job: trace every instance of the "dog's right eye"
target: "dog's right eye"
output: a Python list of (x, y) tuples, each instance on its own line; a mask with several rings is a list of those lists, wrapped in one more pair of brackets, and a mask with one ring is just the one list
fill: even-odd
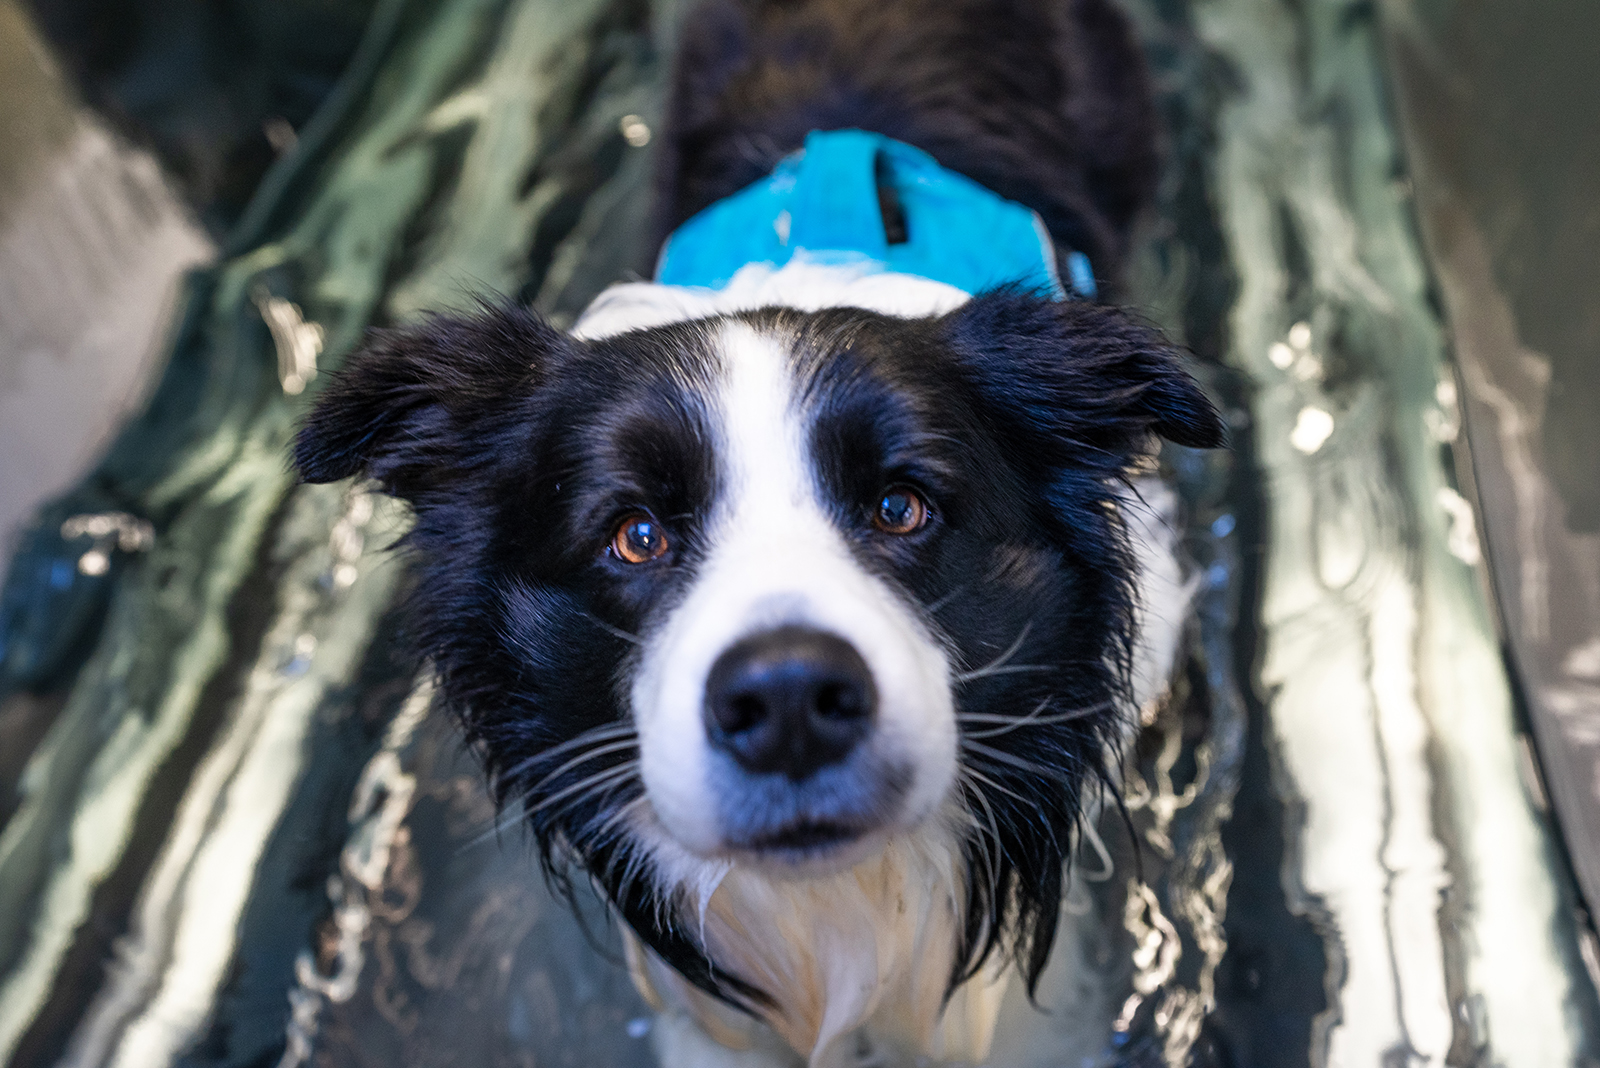
[(612, 554), (628, 564), (643, 564), (659, 558), (665, 554), (668, 548), (668, 541), (662, 528), (648, 515), (636, 513), (623, 519), (615, 533), (609, 547)]

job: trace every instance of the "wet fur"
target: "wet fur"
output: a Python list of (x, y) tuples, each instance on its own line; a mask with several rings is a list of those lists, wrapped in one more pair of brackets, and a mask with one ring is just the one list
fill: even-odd
[[(1075, 828), (1136, 710), (1170, 659), (1172, 618), (1158, 641), (1140, 623), (1181, 614), (1183, 598), (1167, 540), (1144, 521), (1127, 479), (1158, 435), (1199, 448), (1221, 443), (1221, 422), (1161, 335), (1116, 309), (1004, 290), (974, 297), (910, 278), (869, 284), (797, 263), (711, 296), (636, 284), (611, 291), (569, 335), (524, 308), (496, 307), (375, 334), (325, 393), (297, 441), (296, 461), (308, 481), (369, 476), (412, 505), (417, 521), (406, 542), (418, 573), (409, 607), (417, 649), (435, 665), (443, 697), (482, 756), (501, 804), (522, 813), (558, 885), (576, 861), (648, 950), (637, 972), (654, 992), (731, 1041), (740, 1012), (756, 1015), (818, 1064), (861, 1023), (930, 1051), (980, 1053), (987, 1041), (981, 1011), (961, 1039), (942, 1037), (967, 997), (982, 998), (1007, 960), (1034, 986), (1051, 950)], [(941, 660), (955, 723), (955, 776), (938, 805), (845, 869), (800, 879), (683, 843), (642, 772), (652, 650), (675, 630), (726, 546), (738, 392), (729, 376), (746, 349), (778, 361), (799, 439), (787, 447), (807, 465), (811, 513), (825, 518), (836, 569), (861, 575), (885, 614)], [(1102, 278), (1114, 282), (1131, 219), (1148, 191), (1153, 153), (1145, 78), (1120, 19), (1103, 3), (713, 2), (688, 20), (657, 175), (664, 226), (761, 175), (811, 129), (859, 125), (904, 139), (1042, 214), (1061, 246), (1089, 251)], [(889, 543), (871, 535), (862, 506), (896, 479), (927, 488), (939, 518), (926, 535)], [(604, 550), (617, 519), (641, 502), (669, 522), (675, 557), (662, 568), (623, 567)]]

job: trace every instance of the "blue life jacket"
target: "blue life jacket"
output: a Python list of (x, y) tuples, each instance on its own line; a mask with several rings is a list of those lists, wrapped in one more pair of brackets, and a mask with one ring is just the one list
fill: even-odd
[[(655, 281), (665, 284), (723, 289), (739, 269), (754, 262), (781, 267), (802, 250), (810, 262), (850, 264), (933, 279), (972, 294), (1010, 283), (1063, 298), (1069, 295), (1057, 273), (1055, 248), (1038, 214), (937, 163), (929, 154), (907, 144), (863, 130), (811, 131), (802, 149), (782, 160), (770, 175), (705, 208), (672, 233), (660, 252)], [(1066, 257), (1072, 294), (1093, 300), (1097, 289), (1087, 256), (1075, 251)], [(890, 243), (880, 202), (880, 184), (893, 191), (905, 229)]]

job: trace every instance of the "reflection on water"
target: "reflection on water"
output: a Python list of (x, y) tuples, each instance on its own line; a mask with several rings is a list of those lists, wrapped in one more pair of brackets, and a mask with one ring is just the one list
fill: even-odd
[[(1505, 641), (1514, 660), (1551, 803), (1566, 833), (1578, 881), (1591, 904), (1600, 897), (1600, 748), (1600, 418), (1600, 303), (1592, 298), (1600, 266), (1600, 130), (1587, 45), (1600, 30), (1600, 9), (1582, 4), (1563, 11), (1511, 12), (1481, 1), (1396, 17), (1390, 52), (1414, 153), (1418, 216), (1453, 333), (1474, 477)], [(1440, 69), (1453, 62), (1468, 66), (1476, 77), (1461, 80)], [(1585, 960), (1600, 967), (1600, 949), (1587, 931)]]
[[(652, 1020), (619, 965), (594, 949), (618, 944), (596, 902), (580, 901), (588, 932), (542, 887), (516, 828), (498, 828), (477, 771), (399, 656), (390, 605), (405, 577), (388, 551), (405, 518), (359, 488), (293, 486), (282, 452), (317, 373), (336, 367), (366, 327), (495, 292), (519, 294), (564, 320), (608, 281), (648, 267), (643, 193), (662, 56), (678, 6), (563, 0), (383, 0), (347, 77), (264, 182), (220, 266), (197, 279), (165, 380), (99, 471), (27, 544), (8, 587), (99, 634), (86, 663), (5, 704), (0, 725), (33, 717), (27, 754), (0, 764), (16, 800), (0, 811), (0, 1065), (649, 1064)], [(1371, 4), (1136, 0), (1171, 134), (1162, 212), (1138, 258), (1133, 297), (1193, 350), (1233, 429), (1231, 455), (1169, 449), (1162, 462), (1180, 496), (1199, 612), (1171, 701), (1150, 710), (1126, 771), (1128, 826), (1111, 810), (1085, 838), (1038, 1011), (1017, 994), (1005, 1005), (993, 1061), (1000, 1065), (1576, 1065), (1600, 1055), (1600, 1036), (1571, 882), (1536, 789), (1482, 576), (1476, 508), (1499, 576), (1501, 527), (1551, 536), (1516, 484), (1469, 477), (1462, 440), (1486, 404), (1504, 421), (1486, 462), (1516, 467), (1532, 440), (1493, 399), (1521, 388), (1460, 344), (1461, 380), (1449, 358), (1380, 64), (1385, 40)], [(99, 587), (47, 581), (58, 563), (69, 577), (99, 542), (61, 517), (111, 513), (155, 532), (138, 553), (112, 551)], [(1581, 642), (1565, 653), (1569, 678), (1588, 679)], [(1453, 275), (1443, 272), (1447, 308), (1467, 318)], [(7, 625), (54, 633), (25, 611)], [(1513, 631), (1531, 615), (1501, 607)]]

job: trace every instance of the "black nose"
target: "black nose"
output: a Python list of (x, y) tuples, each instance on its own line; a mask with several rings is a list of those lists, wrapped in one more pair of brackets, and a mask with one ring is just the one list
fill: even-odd
[(705, 716), (707, 733), (712, 745), (729, 753), (743, 768), (756, 773), (781, 772), (796, 782), (845, 757), (870, 730), (876, 704), (876, 692), (866, 662), (846, 640), (831, 634), (792, 625), (749, 637), (728, 648), (714, 663), (707, 682)]

